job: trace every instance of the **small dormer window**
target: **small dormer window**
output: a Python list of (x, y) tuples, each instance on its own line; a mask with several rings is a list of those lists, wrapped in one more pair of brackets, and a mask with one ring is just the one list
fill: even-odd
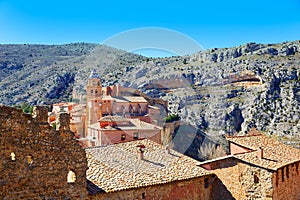
[(139, 139), (139, 134), (138, 133), (134, 133), (133, 136), (134, 139)]

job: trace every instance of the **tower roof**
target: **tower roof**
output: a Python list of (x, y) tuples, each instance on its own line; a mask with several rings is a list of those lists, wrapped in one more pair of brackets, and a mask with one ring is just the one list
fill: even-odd
[(89, 77), (90, 78), (95, 78), (100, 79), (100, 77), (96, 71), (97, 70), (93, 69)]

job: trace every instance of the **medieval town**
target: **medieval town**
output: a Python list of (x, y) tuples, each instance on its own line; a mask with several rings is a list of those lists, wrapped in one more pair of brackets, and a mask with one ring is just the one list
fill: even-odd
[(47, 107), (35, 106), (32, 115), (23, 113), (21, 109), (4, 106), (0, 106), (0, 160), (0, 195), (1, 199), (90, 199), (94, 200), (115, 199), (201, 199), (206, 200), (223, 199), (263, 199), (267, 200), (276, 199), (300, 199), (300, 174), (299, 170), (300, 158), (300, 150), (279, 142), (255, 129), (251, 129), (245, 136), (226, 136), (229, 150), (226, 155), (214, 159), (202, 161), (196, 160), (173, 149), (170, 144), (177, 122), (162, 123), (162, 114), (167, 112), (167, 102), (159, 99), (154, 99), (128, 88), (122, 87), (118, 84), (102, 87), (100, 77), (94, 69), (87, 78), (86, 93), (86, 103), (61, 102), (53, 105), (50, 111)]

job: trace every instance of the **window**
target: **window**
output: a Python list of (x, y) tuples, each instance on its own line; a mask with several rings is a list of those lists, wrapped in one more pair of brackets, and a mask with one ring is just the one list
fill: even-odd
[(258, 174), (254, 174), (254, 182), (255, 184), (259, 183), (259, 179), (257, 175)]
[(15, 161), (16, 160), (15, 156), (16, 157), (15, 153), (13, 152), (11, 152), (10, 156), (12, 161)]
[(144, 191), (142, 194), (142, 199), (145, 199), (146, 197), (146, 193)]
[(30, 155), (29, 155), (25, 158), (28, 160), (26, 160), (28, 165), (31, 166), (32, 166), (33, 162), (33, 157)]
[(67, 182), (70, 183), (74, 183), (76, 180), (76, 175), (74, 171), (70, 170), (68, 173), (67, 178)]
[(97, 89), (96, 91), (95, 89), (95, 93), (98, 93)]
[(208, 188), (209, 186), (209, 178), (205, 178), (204, 181), (204, 188)]
[(93, 90), (91, 90), (91, 93), (93, 93)]
[(126, 135), (124, 134), (121, 135), (121, 139), (122, 141), (126, 140)]
[(139, 134), (138, 133), (134, 133), (133, 136), (134, 139), (139, 139)]

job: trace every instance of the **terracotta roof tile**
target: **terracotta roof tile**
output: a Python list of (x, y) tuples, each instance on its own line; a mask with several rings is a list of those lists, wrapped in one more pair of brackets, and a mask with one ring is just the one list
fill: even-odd
[[(240, 136), (232, 137), (228, 137), (227, 140), (238, 145), (251, 149), (252, 151), (248, 153), (233, 155), (237, 158), (257, 165), (265, 168), (275, 170), (281, 167), (289, 164), (295, 162), (300, 161), (300, 150), (284, 144), (262, 134), (258, 135)], [(263, 158), (261, 159), (257, 157), (257, 151), (261, 146), (263, 150)]]
[(147, 103), (147, 101), (144, 97), (138, 96), (123, 96), (123, 100), (124, 99), (130, 102), (137, 103)]
[[(115, 191), (146, 186), (157, 184), (161, 184), (173, 181), (192, 178), (210, 174), (210, 172), (198, 166), (199, 162), (172, 150), (170, 154), (166, 151), (164, 147), (150, 140), (144, 139), (146, 140), (141, 140), (124, 143), (102, 147), (88, 148), (86, 150), (89, 168), (87, 172), (87, 178), (94, 184), (106, 192), (110, 192)], [(144, 155), (144, 160), (141, 159), (138, 145), (145, 145), (146, 149)]]

